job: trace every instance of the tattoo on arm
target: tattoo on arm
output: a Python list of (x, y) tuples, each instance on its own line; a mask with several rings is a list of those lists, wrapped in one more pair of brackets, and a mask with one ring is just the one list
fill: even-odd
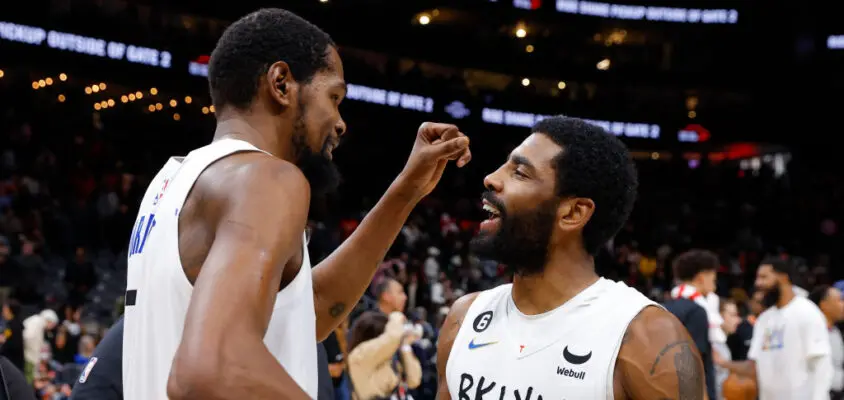
[(659, 363), (664, 355), (670, 350), (675, 347), (680, 345), (684, 345), (688, 346), (688, 342), (685, 340), (681, 340), (669, 344), (664, 347), (657, 356), (651, 367), (650, 371), (650, 375), (654, 375), (656, 371), (656, 368)]
[(703, 381), (704, 373), (692, 351), (691, 346), (687, 343), (674, 355), (674, 363), (677, 373), (679, 392), (679, 399), (699, 400), (703, 400), (703, 389), (705, 385)]
[(679, 347), (674, 355), (674, 365), (678, 382), (678, 398), (686, 400), (703, 400), (705, 388), (704, 377), (704, 372), (699, 363), (692, 350), (691, 345), (686, 339), (668, 344), (657, 356), (651, 368), (650, 374), (654, 375), (658, 364), (663, 356), (672, 348)]
[(332, 318), (336, 318), (342, 315), (342, 314), (345, 310), (345, 304), (341, 303), (336, 303), (329, 309), (329, 313)]

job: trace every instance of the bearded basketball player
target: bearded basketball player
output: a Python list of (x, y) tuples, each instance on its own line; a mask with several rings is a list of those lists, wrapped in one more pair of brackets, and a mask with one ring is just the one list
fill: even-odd
[(322, 263), (311, 270), (304, 234), (311, 195), (336, 185), (337, 171), (331, 162), (332, 152), (347, 128), (337, 109), (346, 92), (343, 68), (336, 46), (327, 34), (298, 16), (280, 9), (263, 9), (241, 19), (227, 28), (209, 59), (209, 85), (218, 120), (213, 142), (181, 158), (171, 158), (155, 177), (145, 194), (130, 243), (123, 344), (123, 386), (126, 400), (203, 399), (312, 399), (317, 397), (317, 340), (325, 339), (346, 316), (368, 287), (377, 267), (415, 205), (436, 186), (449, 160), (456, 160), (459, 167), (469, 161), (468, 139), (452, 125), (425, 123), (420, 128), (406, 166), (349, 239)]
[(602, 129), (578, 119), (559, 116), (540, 121), (500, 168), (485, 178), (484, 208), (492, 216), (483, 222), (472, 244), (478, 255), (499, 260), (514, 272), (513, 283), (463, 297), (453, 305), (442, 329), (438, 349), (439, 398), (461, 400), (479, 399), (564, 400), (627, 399), (703, 399), (705, 390), (703, 367), (698, 351), (681, 323), (671, 314), (628, 286), (601, 278), (595, 272), (594, 255), (619, 230), (631, 212), (636, 195), (638, 177), (625, 144)]

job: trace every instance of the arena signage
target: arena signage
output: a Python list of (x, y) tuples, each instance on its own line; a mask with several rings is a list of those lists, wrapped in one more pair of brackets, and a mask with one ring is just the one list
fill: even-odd
[(163, 68), (170, 68), (172, 57), (169, 52), (151, 48), (131, 45), (120, 42), (112, 41), (53, 30), (47, 31), (42, 28), (0, 21), (0, 39), (32, 45), (41, 46), (46, 43), (47, 47), (81, 54), (118, 60), (125, 60), (129, 62)]
[(353, 84), (347, 86), (347, 93), (346, 98), (353, 100), (383, 105), (417, 111), (429, 113), (433, 112), (434, 103), (433, 98), (417, 95)]
[[(172, 56), (169, 52), (151, 48), (129, 45), (124, 43), (52, 30), (48, 31), (38, 27), (0, 21), (0, 40), (4, 40), (37, 46), (46, 46), (50, 48), (98, 57), (124, 61), (167, 69), (171, 67)], [(426, 113), (434, 113), (434, 99), (420, 95), (355, 84), (348, 84), (347, 99)], [(658, 139), (660, 135), (660, 125), (653, 124), (595, 120), (585, 119), (586, 121), (602, 127), (618, 136), (633, 138)], [(481, 112), (482, 122), (509, 126), (528, 127), (548, 116), (517, 111), (483, 108)], [(475, 113), (472, 109), (461, 101), (453, 101), (439, 108), (455, 119), (463, 119)], [(207, 56), (188, 62), (187, 74), (199, 77), (207, 77), (208, 73)]]
[(618, 4), (581, 0), (557, 0), (556, 7), (558, 12), (581, 15), (616, 19), (633, 20), (643, 20), (647, 21), (698, 24), (736, 24), (738, 20), (738, 11), (734, 9), (706, 9), (665, 7)]
[[(622, 136), (630, 138), (651, 139), (658, 139), (660, 136), (660, 126), (656, 124), (612, 121), (585, 119), (585, 121), (601, 127), (617, 136)], [(503, 125), (525, 127), (529, 127), (549, 116), (545, 115), (499, 109), (483, 108), (481, 115), (483, 121), (489, 123)]]

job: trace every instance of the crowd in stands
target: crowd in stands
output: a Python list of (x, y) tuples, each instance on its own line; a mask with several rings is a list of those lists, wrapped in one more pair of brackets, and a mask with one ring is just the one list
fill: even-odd
[[(55, 125), (34, 122), (38, 115), (27, 112), (4, 116), (0, 130), (0, 301), (3, 305), (0, 353), (24, 370), (41, 399), (65, 400), (101, 336), (122, 312), (122, 294), (125, 287), (126, 246), (141, 195), (160, 158), (131, 163), (122, 158), (133, 151), (114, 132), (104, 129), (96, 114), (74, 124), (74, 131), (57, 133)], [(801, 268), (795, 284), (808, 290), (843, 277), (834, 267), (844, 262), (840, 224), (844, 216), (842, 176), (804, 164), (796, 157), (788, 171), (779, 177), (765, 167), (753, 172), (728, 163), (688, 167), (685, 163), (653, 161), (639, 163), (641, 184), (638, 202), (629, 222), (595, 259), (600, 275), (623, 281), (660, 302), (668, 298), (675, 281), (670, 262), (679, 254), (691, 248), (706, 248), (719, 256), (717, 294), (734, 302), (743, 321), (752, 321), (751, 303), (755, 270), (765, 255), (787, 256)], [(415, 399), (433, 399), (436, 389), (436, 335), (451, 303), (464, 294), (487, 289), (510, 280), (499, 263), (474, 257), (467, 244), (477, 228), (480, 217), (478, 185), (463, 185), (465, 192), (435, 192), (417, 208), (379, 268), (371, 289), (347, 321), (326, 344), (337, 393), (348, 395), (349, 367), (377, 370), (380, 366), (353, 362), (356, 345), (405, 325), (405, 318), (416, 331), (413, 342), (391, 341), (397, 348), (410, 344), (420, 374), (412, 377), (407, 364), (401, 375)], [(309, 249), (315, 265), (350, 235), (365, 214), (366, 199), (350, 201), (365, 208), (310, 221)], [(359, 317), (379, 326), (365, 337), (355, 337), (353, 330)], [(465, 177), (452, 173), (444, 185), (452, 188)], [(366, 312), (379, 310), (387, 317), (379, 319)], [(394, 300), (401, 292), (407, 297), (402, 303)]]

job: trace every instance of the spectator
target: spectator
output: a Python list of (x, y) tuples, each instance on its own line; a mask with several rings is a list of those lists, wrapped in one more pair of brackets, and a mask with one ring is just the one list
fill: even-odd
[(10, 244), (8, 238), (0, 233), (0, 302), (4, 301), (11, 296), (12, 290), (21, 284), (22, 271), (19, 264), (10, 256), (11, 252)]
[(422, 375), (421, 366), (413, 351), (411, 344), (420, 338), (418, 333), (404, 328), (406, 320), (401, 312), (393, 312), (387, 316), (378, 312), (365, 312), (353, 325), (351, 334), (349, 360), (349, 371), (352, 389), (352, 398), (358, 400), (369, 400), (377, 398), (389, 398), (393, 396), (402, 400), (407, 399), (412, 400), (407, 393), (409, 389), (415, 389), (420, 385)]
[(58, 317), (54, 310), (49, 309), (45, 309), (38, 314), (31, 316), (24, 320), (24, 335), (25, 373), (28, 380), (32, 380), (42, 359), (44, 353), (49, 353), (49, 346), (45, 339), (45, 333), (55, 328), (58, 323)]
[(64, 278), (69, 296), (68, 301), (71, 306), (77, 307), (83, 304), (88, 293), (97, 283), (97, 277), (95, 268), (92, 262), (88, 261), (85, 248), (79, 245), (75, 252), (75, 259), (67, 264)]
[(396, 279), (384, 277), (375, 288), (375, 294), (378, 304), (379, 310), (386, 315), (396, 312), (404, 313), (407, 299), (403, 286)]
[[(739, 315), (736, 303), (730, 299), (719, 300), (719, 309), (722, 320), (724, 321), (721, 326), (722, 330), (728, 335), (733, 334), (736, 330), (742, 319)], [(729, 377), (730, 373), (728, 369), (715, 365), (715, 383), (716, 387), (715, 392), (716, 397), (712, 400), (724, 400), (724, 394), (723, 387), (725, 380)], [(732, 361), (732, 356), (726, 342), (712, 342), (712, 348), (713, 358), (719, 366), (723, 361)]]
[(348, 318), (336, 328), (323, 343), (326, 351), (329, 364), (328, 365), (329, 373), (333, 382), (335, 396), (336, 400), (349, 400), (350, 396), (348, 389), (346, 366), (347, 355), (347, 346)]
[(73, 362), (78, 349), (78, 344), (82, 329), (80, 323), (82, 308), (79, 307), (75, 309), (69, 306), (65, 307), (65, 318), (57, 330), (55, 339), (52, 343), (53, 359), (61, 363), (66, 363)]
[(844, 300), (842, 300), (842, 293), (838, 288), (822, 285), (815, 288), (809, 295), (809, 299), (818, 306), (824, 315), (827, 323), (833, 370), (833, 377), (831, 385), (831, 396), (832, 400), (839, 400), (844, 398), (844, 339), (841, 332), (835, 325), (844, 319)]
[(78, 353), (74, 357), (74, 362), (78, 365), (83, 365), (87, 364), (91, 357), (94, 351), (96, 344), (93, 337), (89, 335), (83, 335), (79, 341), (78, 349)]
[(16, 300), (10, 299), (2, 306), (2, 318), (5, 322), (5, 326), (4, 330), (0, 336), (0, 356), (6, 357), (12, 364), (22, 371), (25, 370), (23, 325), (21, 315), (21, 306)]
[(739, 308), (742, 315), (742, 319), (734, 333), (728, 336), (727, 343), (733, 360), (738, 361), (745, 360), (751, 343), (753, 332), (753, 326), (758, 315), (765, 310), (761, 304), (764, 293), (760, 291), (755, 291), (746, 304), (740, 304)]

